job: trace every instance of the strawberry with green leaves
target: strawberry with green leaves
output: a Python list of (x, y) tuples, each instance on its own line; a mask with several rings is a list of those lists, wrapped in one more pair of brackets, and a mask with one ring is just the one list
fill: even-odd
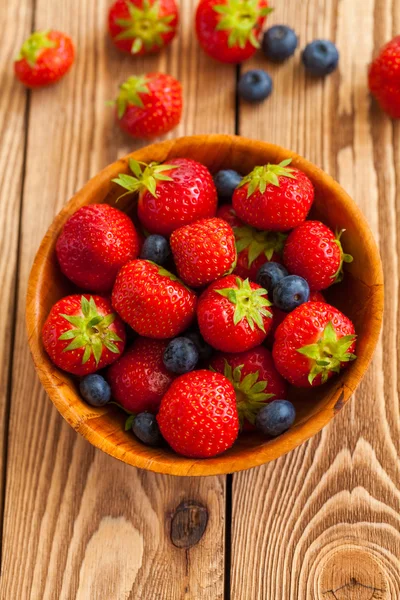
[(276, 331), (273, 349), (273, 356), (276, 368), (281, 375), (292, 384), (298, 387), (308, 387), (321, 385), (356, 358), (355, 353), (356, 338), (354, 326), (350, 320), (335, 307), (321, 302), (308, 302), (301, 305), (292, 312), (288, 314)]
[(205, 166), (191, 159), (175, 158), (163, 164), (154, 163), (146, 164), (130, 158), (129, 165), (133, 175), (121, 174), (114, 181), (126, 190), (124, 195), (134, 193), (138, 194), (138, 217), (145, 230), (150, 233), (169, 236), (174, 230), (199, 220), (214, 217), (217, 209), (217, 194), (212, 176)]
[(242, 227), (235, 227), (234, 232), (238, 257), (237, 260), (237, 265), (234, 272), (244, 279), (248, 278), (255, 281), (260, 267), (267, 262), (271, 261), (281, 263), (282, 261), (282, 253), (285, 242), (287, 236), (279, 232), (271, 231), (258, 231), (251, 227), (243, 225)]
[(133, 137), (145, 139), (164, 135), (179, 124), (182, 113), (182, 86), (174, 77), (160, 73), (149, 73), (149, 74), (129, 77), (125, 82), (120, 85), (118, 95), (115, 101), (109, 103), (116, 106), (116, 119), (121, 129)]
[(264, 340), (272, 324), (272, 313), (270, 309), (271, 303), (268, 299), (267, 291), (254, 283), (234, 275), (228, 275), (210, 285), (203, 293), (199, 299), (197, 311), (197, 315), (200, 331), (205, 341), (216, 349), (226, 352), (238, 352), (248, 350), (261, 344)]
[(189, 327), (195, 316), (197, 298), (193, 291), (189, 290), (177, 277), (152, 261), (137, 259), (125, 265), (120, 271), (115, 282), (112, 294), (112, 302), (113, 306), (123, 320), (135, 331), (140, 335), (151, 338), (160, 339), (167, 339), (178, 335)]
[(292, 159), (287, 159), (278, 164), (268, 164), (264, 166), (256, 166), (251, 173), (244, 177), (234, 193), (233, 198), (233, 207), (240, 219), (245, 223), (261, 230), (268, 230), (284, 232), (294, 228), (306, 219), (314, 199), (314, 188), (309, 178), (301, 171), (293, 167), (289, 167)]
[(109, 32), (114, 45), (121, 51), (137, 56), (157, 52), (170, 43), (176, 35), (179, 20), (178, 9), (175, 0), (117, 0), (110, 6), (108, 21)]
[(236, 258), (235, 237), (232, 229), (223, 219), (213, 218), (211, 219), (203, 219), (175, 230), (171, 236), (170, 243), (176, 267), (179, 275), (186, 284), (192, 287), (202, 287), (231, 272), (236, 264)]
[(235, 389), (240, 423), (242, 428), (249, 430), (253, 428), (258, 411), (267, 403), (277, 399), (285, 399), (287, 394), (287, 384), (280, 374), (276, 370), (271, 353), (262, 345), (245, 352), (230, 354), (226, 353), (217, 354), (210, 363), (211, 369), (224, 374), (232, 383)]
[(196, 31), (199, 42), (205, 52), (214, 59), (227, 63), (239, 63), (250, 58), (260, 46), (259, 39), (266, 16), (272, 11), (266, 0), (200, 0), (196, 14)]
[(110, 301), (99, 296), (79, 295), (71, 295), (61, 299), (53, 306), (44, 324), (42, 331), (42, 339), (44, 347), (53, 363), (61, 369), (70, 373), (81, 376), (93, 373), (116, 361), (122, 354), (124, 350), (126, 337), (124, 324), (113, 310)]

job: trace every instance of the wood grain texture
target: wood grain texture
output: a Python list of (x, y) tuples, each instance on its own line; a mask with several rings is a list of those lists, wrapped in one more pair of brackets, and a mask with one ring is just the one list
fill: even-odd
[[(62, 420), (44, 393), (35, 373), (27, 345), (24, 322), (24, 307), (28, 274), (39, 243), (55, 213), (89, 177), (110, 162), (139, 146), (119, 132), (113, 122), (112, 111), (104, 102), (115, 95), (117, 85), (129, 75), (145, 71), (166, 70), (181, 77), (186, 91), (187, 107), (180, 131), (234, 131), (234, 95), (226, 97), (235, 79), (235, 69), (207, 63), (195, 44), (188, 26), (192, 3), (186, 2), (182, 17), (185, 30), (176, 44), (159, 57), (135, 60), (117, 53), (105, 37), (105, 22), (109, 3), (104, 0), (68, 1), (36, 0), (35, 28), (56, 27), (70, 34), (77, 44), (77, 61), (71, 72), (57, 87), (41, 90), (32, 95), (29, 119), (26, 183), (23, 202), (18, 310), (15, 350), (18, 359), (14, 364), (7, 475), (7, 490), (3, 542), (3, 574), (0, 584), (0, 597), (6, 599), (36, 600), (40, 599), (119, 600), (142, 598), (147, 600), (222, 599), (223, 590), (225, 482), (223, 478), (201, 479), (196, 482), (141, 473), (95, 450)], [(207, 508), (210, 517), (201, 543), (187, 549), (176, 548), (171, 542), (169, 527), (173, 512), (182, 501), (196, 501)], [(218, 82), (222, 99), (205, 115), (210, 82)]]
[(271, 21), (293, 23), (299, 32), (302, 44), (318, 36), (335, 39), (341, 52), (341, 70), (323, 82), (307, 79), (296, 59), (280, 67), (270, 66), (275, 75), (275, 90), (272, 99), (254, 112), (244, 106), (241, 115), (241, 134), (256, 135), (299, 151), (337, 177), (363, 210), (380, 244), (386, 285), (386, 312), (382, 339), (371, 368), (352, 401), (320, 435), (287, 456), (265, 467), (233, 477), (232, 599), (285, 600), (394, 600), (400, 597), (400, 490), (398, 377), (397, 372), (399, 346), (398, 321), (399, 275), (398, 266), (400, 221), (397, 203), (399, 196), (399, 126), (383, 116), (370, 101), (366, 85), (366, 66), (379, 47), (400, 29), (400, 12), (397, 3), (370, 0), (308, 1), (300, 3), (290, 0), (279, 5)]
[(0, 47), (0, 64), (5, 66), (0, 69), (0, 116), (0, 137), (1, 141), (0, 156), (0, 278), (2, 289), (0, 297), (0, 308), (3, 324), (0, 334), (0, 509), (0, 519), (3, 512), (3, 488), (5, 476), (4, 460), (7, 441), (5, 437), (8, 418), (8, 403), (11, 384), (10, 379), (11, 353), (14, 333), (16, 276), (19, 220), (24, 167), (27, 91), (14, 79), (12, 62), (19, 46), (30, 29), (32, 4), (31, 0), (23, 0), (18, 6), (18, 11), (5, 1), (0, 1), (1, 22), (4, 33)]

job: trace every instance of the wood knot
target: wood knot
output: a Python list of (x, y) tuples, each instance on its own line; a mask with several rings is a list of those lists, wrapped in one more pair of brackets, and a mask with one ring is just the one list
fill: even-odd
[(208, 520), (208, 512), (206, 507), (194, 501), (183, 501), (176, 509), (173, 515), (171, 523), (171, 540), (174, 545), (179, 548), (188, 549), (197, 544), (203, 536), (207, 526)]
[(334, 406), (334, 411), (335, 415), (337, 413), (343, 408), (344, 404), (344, 391), (342, 388), (342, 390), (337, 401)]

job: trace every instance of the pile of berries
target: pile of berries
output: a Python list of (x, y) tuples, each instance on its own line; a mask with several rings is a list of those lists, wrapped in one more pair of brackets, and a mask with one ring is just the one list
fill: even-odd
[(61, 271), (80, 291), (61, 299), (52, 308), (41, 333), (44, 347), (54, 364), (79, 378), (82, 397), (94, 407), (113, 401), (128, 413), (127, 426), (145, 445), (167, 444), (180, 455), (203, 458), (217, 455), (231, 447), (242, 430), (249, 435), (257, 428), (267, 437), (279, 435), (295, 422), (295, 408), (288, 398), (289, 386), (310, 387), (320, 386), (355, 358), (355, 329), (349, 318), (326, 302), (321, 292), (343, 278), (343, 264), (353, 259), (343, 251), (340, 238), (322, 222), (307, 219), (314, 200), (314, 186), (306, 174), (291, 165), (291, 160), (259, 166), (243, 177), (233, 170), (221, 170), (213, 176), (205, 166), (188, 158), (175, 158), (163, 164), (129, 161), (131, 174), (121, 173), (114, 181), (132, 200), (133, 220), (116, 208), (106, 204), (85, 205), (68, 219), (56, 243), (56, 254)]

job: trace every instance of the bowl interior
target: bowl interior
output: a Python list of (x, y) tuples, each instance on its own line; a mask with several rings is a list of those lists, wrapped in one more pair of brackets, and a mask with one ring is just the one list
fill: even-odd
[[(124, 414), (111, 406), (95, 410), (80, 399), (76, 380), (53, 366), (43, 349), (40, 338), (41, 328), (53, 304), (63, 296), (76, 290), (59, 271), (55, 256), (55, 242), (66, 219), (82, 205), (97, 202), (105, 202), (115, 205), (121, 192), (119, 187), (110, 181), (120, 173), (128, 172), (127, 157), (112, 164), (94, 178), (70, 201), (53, 222), (40, 247), (30, 276), (27, 300), (27, 321), (29, 342), (39, 376), (51, 399), (65, 419), (80, 433), (96, 446), (129, 464), (154, 471), (179, 475), (208, 475), (233, 472), (259, 465), (274, 459), (294, 448), (320, 430), (346, 402), (360, 381), (370, 361), (379, 334), (382, 317), (383, 295), (382, 272), (378, 251), (367, 223), (355, 204), (335, 181), (309, 162), (293, 153), (276, 146), (232, 136), (193, 136), (146, 147), (132, 154), (137, 159), (145, 162), (166, 160), (175, 157), (188, 157), (202, 162), (213, 172), (223, 168), (233, 168), (245, 175), (256, 165), (293, 158), (292, 164), (305, 172), (314, 183), (316, 194), (315, 201), (310, 217), (319, 219), (334, 229), (345, 229), (342, 240), (346, 251), (354, 256), (354, 262), (346, 266), (345, 281), (329, 289), (326, 298), (353, 320), (358, 336), (357, 349), (358, 359), (337, 377), (324, 386), (308, 390), (291, 390), (290, 397), (297, 407), (297, 419), (293, 428), (277, 439), (267, 441), (257, 434), (242, 435), (231, 450), (216, 458), (204, 460), (196, 460), (179, 457), (168, 449), (152, 449), (141, 444), (128, 432), (124, 432)], [(125, 197), (117, 206), (129, 213), (132, 209), (131, 201)]]

